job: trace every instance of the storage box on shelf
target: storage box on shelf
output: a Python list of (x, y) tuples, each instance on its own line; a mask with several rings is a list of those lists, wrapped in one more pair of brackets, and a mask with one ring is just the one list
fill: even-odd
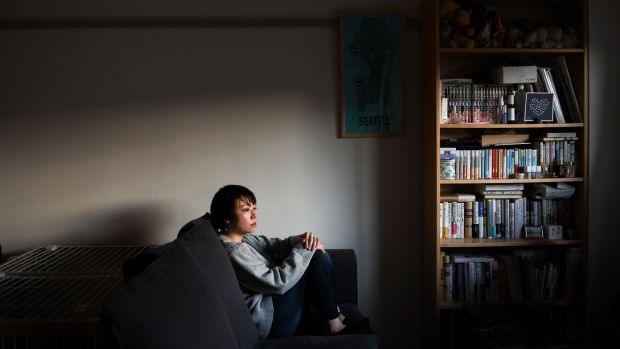
[[(423, 195), (424, 202), (423, 245), (425, 295), (425, 347), (440, 347), (440, 330), (445, 332), (442, 317), (465, 304), (485, 302), (582, 307), (585, 294), (588, 206), (588, 68), (587, 1), (575, 0), (508, 1), (490, 0), (473, 2), (502, 17), (507, 30), (515, 21), (523, 18), (541, 28), (575, 28), (576, 43), (574, 47), (551, 48), (536, 43), (534, 47), (452, 48), (442, 35), (446, 31), (440, 15), (440, 1), (422, 1), (422, 50), (423, 112), (422, 121), (424, 178)], [(553, 122), (527, 122), (516, 120), (510, 123), (502, 115), (492, 114), (498, 107), (491, 101), (497, 69), (507, 65), (528, 65), (523, 61), (539, 67), (555, 67), (552, 80), (561, 79), (562, 74), (568, 74), (574, 96), (570, 107), (571, 95), (561, 86), (557, 88), (555, 96), (564, 112), (563, 120), (555, 116)], [(472, 213), (470, 204), (466, 213), (465, 205), (450, 204), (450, 209), (459, 208), (459, 230), (453, 231), (453, 221), (446, 222), (441, 214), (445, 203), (454, 203), (460, 200), (444, 200), (447, 195), (474, 194), (487, 213), (486, 199), (475, 189), (481, 185), (516, 184), (523, 186), (523, 194), (505, 198), (498, 196), (502, 208), (501, 229), (506, 222), (511, 228), (501, 233), (501, 238), (485, 233), (478, 235), (465, 234), (464, 229), (465, 217)], [(492, 273), (492, 258), (496, 264), (515, 259), (520, 261), (529, 253), (552, 256), (528, 267), (531, 276), (520, 284), (513, 280), (512, 287), (524, 292), (522, 297), (487, 297), (492, 286), (488, 273)], [(452, 179), (441, 178), (440, 149), (447, 145), (446, 140), (481, 139), (483, 135), (504, 133), (528, 135), (529, 139), (518, 146), (458, 146), (461, 162), (458, 168), (465, 171)], [(562, 239), (526, 238), (523, 226), (543, 220), (531, 220), (529, 209), (539, 212), (552, 212), (555, 216), (545, 216), (544, 223), (562, 227)], [(574, 187), (574, 194), (562, 203), (540, 199), (540, 206), (527, 206), (538, 200), (532, 191), (542, 185)], [(468, 284), (459, 290), (461, 297), (447, 297), (448, 284), (446, 275), (449, 269), (458, 274), (456, 281), (464, 283), (466, 274)], [(456, 268), (450, 259), (460, 255), (483, 256), (490, 260)], [(448, 96), (441, 84), (448, 79), (455, 79), (469, 85)], [(448, 97), (460, 99), (463, 113), (448, 116)], [(548, 133), (567, 133), (573, 133), (574, 137), (553, 140), (546, 137)], [(479, 216), (487, 222), (489, 217)]]

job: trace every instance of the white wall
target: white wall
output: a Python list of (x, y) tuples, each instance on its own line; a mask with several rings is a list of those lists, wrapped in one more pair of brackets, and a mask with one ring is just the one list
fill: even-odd
[(616, 14), (620, 12), (620, 3), (613, 1), (594, 1), (590, 2), (590, 57), (589, 65), (590, 81), (590, 209), (589, 218), (590, 226), (588, 278), (589, 290), (588, 298), (591, 311), (608, 314), (612, 299), (620, 294), (620, 279), (618, 275), (618, 253), (620, 249), (620, 235), (618, 231), (618, 201), (620, 197), (618, 149), (618, 136), (620, 132), (620, 110), (617, 105), (618, 99), (618, 90), (617, 85), (620, 80), (620, 68), (618, 64), (619, 51), (617, 36), (617, 19)]
[[(317, 27), (263, 28), (69, 29), (0, 30), (0, 121), (0, 240), (5, 252), (13, 253), (48, 243), (98, 243), (110, 241), (161, 243), (174, 239), (181, 224), (205, 212), (216, 189), (228, 183), (248, 185), (258, 197), (259, 233), (279, 238), (308, 231), (318, 232), (327, 248), (354, 248), (358, 254), (361, 309), (370, 316), (386, 348), (407, 346), (419, 333), (420, 246), (419, 215), (419, 148), (418, 34), (417, 27), (408, 29), (407, 92), (407, 137), (383, 139), (337, 139), (338, 96), (336, 26)], [(199, 2), (188, 1), (173, 5), (168, 13), (163, 1), (145, 7), (139, 0), (118, 13), (108, 3), (65, 1), (53, 7), (43, 0), (30, 7), (5, 7), (7, 16), (135, 14), (138, 8), (148, 14), (212, 14), (205, 6), (195, 13), (186, 9)], [(275, 16), (335, 16), (332, 3), (299, 8), (280, 2), (269, 7)], [(236, 15), (272, 15), (261, 6), (236, 2), (236, 6), (216, 8), (213, 15), (235, 14), (235, 8), (246, 8)], [(385, 6), (417, 9), (417, 5), (394, 0)], [(351, 8), (351, 1), (338, 3), (338, 8)]]

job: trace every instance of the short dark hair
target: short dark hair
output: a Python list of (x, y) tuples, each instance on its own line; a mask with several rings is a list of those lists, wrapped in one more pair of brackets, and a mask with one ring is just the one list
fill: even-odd
[(236, 200), (245, 201), (252, 204), (256, 204), (257, 201), (255, 195), (246, 187), (239, 185), (226, 185), (218, 190), (218, 191), (214, 196), (211, 203), (210, 210), (213, 225), (218, 233), (222, 233), (226, 225), (226, 219), (230, 220), (234, 222), (236, 218), (234, 214), (236, 207)]

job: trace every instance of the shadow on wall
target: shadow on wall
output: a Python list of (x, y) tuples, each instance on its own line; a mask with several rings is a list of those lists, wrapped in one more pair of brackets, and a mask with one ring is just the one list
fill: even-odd
[(145, 205), (140, 206), (103, 210), (91, 213), (75, 219), (76, 225), (72, 228), (68, 229), (67, 233), (58, 235), (56, 240), (50, 242), (54, 244), (89, 245), (147, 245), (153, 243), (155, 233), (167, 220), (167, 216), (164, 210), (158, 207)]
[(617, 321), (620, 317), (617, 303), (620, 296), (620, 280), (615, 272), (609, 272), (609, 267), (618, 265), (618, 252), (620, 248), (620, 240), (614, 220), (610, 217), (617, 217), (617, 201), (620, 196), (620, 185), (618, 185), (618, 173), (620, 173), (620, 164), (616, 157), (615, 149), (618, 145), (618, 130), (620, 130), (620, 121), (615, 103), (617, 99), (616, 85), (620, 75), (620, 70), (616, 61), (620, 50), (615, 40), (616, 23), (615, 14), (620, 8), (620, 4), (616, 2), (607, 3), (590, 1), (590, 41), (589, 64), (590, 84), (589, 88), (590, 106), (589, 121), (590, 121), (589, 195), (588, 287), (587, 291), (589, 316), (589, 330), (596, 333), (608, 330), (601, 327), (599, 321), (604, 317), (615, 316)]
[(377, 181), (379, 209), (378, 216), (379, 236), (378, 240), (379, 270), (379, 302), (382, 306), (379, 310), (380, 323), (391, 325), (381, 329), (382, 345), (387, 348), (397, 348), (418, 347), (421, 338), (420, 327), (421, 252), (421, 226), (420, 187), (421, 179), (420, 126), (419, 74), (418, 31), (409, 30), (407, 34), (408, 42), (404, 84), (403, 97), (405, 105), (405, 137), (381, 139), (378, 146)]

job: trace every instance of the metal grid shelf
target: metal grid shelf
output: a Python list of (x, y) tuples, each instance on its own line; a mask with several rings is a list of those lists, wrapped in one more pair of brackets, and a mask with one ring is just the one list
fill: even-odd
[(86, 274), (111, 274), (121, 273), (121, 267), (124, 260), (139, 253), (147, 247), (143, 246), (53, 246), (39, 247), (14, 258), (0, 266), (0, 274), (11, 275), (58, 275), (65, 274), (69, 275)]
[(0, 349), (43, 348), (95, 348), (101, 346), (100, 310), (107, 297), (123, 283), (122, 263), (128, 258), (136, 255), (149, 247), (143, 246), (52, 246), (37, 248), (15, 257), (0, 266)]
[(121, 274), (111, 276), (66, 276), (44, 277), (6, 277), (0, 278), (0, 320), (18, 319), (35, 320), (57, 320), (98, 319), (101, 305), (107, 296), (123, 282)]

